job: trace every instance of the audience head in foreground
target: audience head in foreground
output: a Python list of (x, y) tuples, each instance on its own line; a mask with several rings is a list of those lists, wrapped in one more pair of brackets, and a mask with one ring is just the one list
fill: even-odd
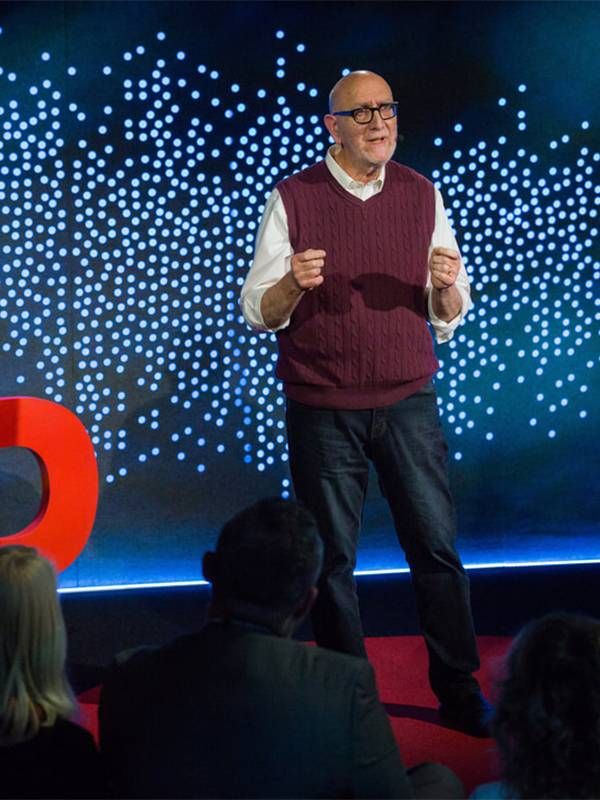
[(322, 565), (323, 548), (313, 516), (302, 505), (279, 499), (265, 499), (240, 512), (225, 524), (220, 534), (215, 552), (206, 553), (203, 559), (203, 571), (213, 590), (211, 613), (212, 618), (244, 620), (264, 625), (280, 636), (290, 636), (309, 611), (317, 595), (316, 585)]
[(240, 512), (223, 527), (215, 551), (203, 557), (204, 574), (214, 587), (209, 619), (203, 629), (156, 649), (139, 651), (113, 668), (104, 685), (100, 703), (100, 747), (117, 797), (304, 798), (329, 797), (463, 797), (460, 780), (440, 765), (427, 765), (406, 775), (386, 713), (378, 699), (372, 667), (366, 660), (292, 641), (291, 634), (313, 603), (322, 560), (322, 544), (312, 515), (296, 502), (267, 498)]
[(66, 636), (62, 614), (58, 601), (55, 573), (50, 563), (32, 548), (15, 545), (0, 548), (0, 607), (1, 611), (0, 640), (0, 745), (11, 745), (33, 738), (42, 726), (52, 726), (59, 717), (67, 717), (74, 711), (75, 705), (72, 693), (65, 676)]
[(98, 797), (105, 793), (98, 754), (91, 734), (68, 719), (77, 707), (65, 673), (66, 649), (66, 632), (57, 594), (56, 577), (50, 562), (30, 547), (11, 545), (0, 549), (0, 797), (43, 797), (47, 798)]
[(552, 613), (528, 624), (515, 640), (508, 656), (506, 678), (502, 681), (494, 722), (494, 733), (503, 761), (503, 783), (483, 786), (474, 793), (474, 797), (547, 798), (600, 798), (600, 622), (594, 619), (565, 613)]

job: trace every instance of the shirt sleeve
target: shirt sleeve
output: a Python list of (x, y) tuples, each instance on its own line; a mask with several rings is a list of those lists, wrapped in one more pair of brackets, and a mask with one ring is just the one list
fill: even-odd
[[(461, 257), (461, 265), (455, 284), (462, 298), (462, 305), (460, 313), (453, 319), (447, 322), (438, 318), (433, 311), (431, 278), (429, 274), (426, 288), (429, 319), (434, 331), (437, 343), (444, 343), (451, 339), (455, 330), (471, 307), (470, 283)], [(428, 261), (432, 251), (436, 247), (442, 247), (455, 250), (460, 253), (454, 234), (450, 226), (445, 210), (441, 193), (435, 187), (435, 224), (428, 255)]]
[(353, 778), (352, 782), (353, 796), (363, 798), (406, 798), (413, 797), (413, 790), (401, 759), (388, 717), (378, 697), (371, 665), (365, 662), (355, 689), (353, 713)]
[(291, 257), (293, 253), (289, 238), (287, 215), (279, 192), (275, 189), (269, 196), (257, 235), (253, 262), (242, 288), (240, 302), (243, 315), (246, 321), (250, 326), (259, 330), (279, 330), (289, 325), (289, 319), (277, 328), (271, 329), (265, 324), (261, 311), (261, 303), (264, 292), (279, 281), (291, 267)]

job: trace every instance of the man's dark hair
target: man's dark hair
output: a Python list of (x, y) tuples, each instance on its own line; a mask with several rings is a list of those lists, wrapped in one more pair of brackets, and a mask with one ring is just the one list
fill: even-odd
[(321, 568), (323, 547), (313, 515), (297, 502), (270, 497), (260, 501), (239, 513), (224, 525), (217, 543), (214, 565), (214, 592), (220, 599), (275, 610), (290, 610), (316, 582)]
[(591, 618), (563, 613), (552, 613), (527, 625), (516, 639), (510, 652), (506, 679), (502, 683), (494, 724), (494, 732), (504, 761), (504, 778), (512, 797), (529, 798), (581, 798), (600, 797), (600, 622)]

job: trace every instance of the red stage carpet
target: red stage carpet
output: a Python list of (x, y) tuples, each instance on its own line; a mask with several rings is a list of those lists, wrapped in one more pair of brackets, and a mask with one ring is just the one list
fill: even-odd
[[(451, 767), (461, 777), (468, 795), (478, 783), (495, 779), (499, 775), (493, 741), (476, 739), (443, 727), (438, 718), (436, 700), (428, 685), (426, 649), (422, 638), (417, 636), (367, 638), (368, 654), (376, 672), (380, 697), (386, 708), (405, 764), (409, 767), (424, 761), (438, 761)], [(511, 640), (504, 637), (478, 637), (482, 666), (478, 677), (486, 695), (493, 700), (495, 694), (494, 685), (499, 675), (503, 658)], [(92, 689), (80, 695), (83, 725), (97, 735), (97, 713), (98, 689)]]
[[(409, 767), (424, 761), (438, 761), (452, 768), (461, 777), (468, 795), (477, 784), (498, 778), (498, 765), (492, 740), (476, 739), (446, 728), (440, 723), (437, 712), (437, 701), (428, 685), (426, 649), (422, 638), (417, 636), (367, 638), (367, 648), (370, 660), (375, 668), (380, 696), (387, 710), (405, 764)], [(493, 701), (495, 694), (495, 686), (510, 639), (502, 637), (478, 637), (482, 668), (477, 675), (485, 694)]]

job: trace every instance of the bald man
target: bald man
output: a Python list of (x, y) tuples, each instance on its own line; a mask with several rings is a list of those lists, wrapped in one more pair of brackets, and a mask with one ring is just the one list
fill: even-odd
[(242, 308), (246, 321), (256, 329), (276, 332), (280, 351), (276, 374), (284, 385), (290, 466), (296, 495), (316, 516), (325, 546), (324, 568), (311, 618), (317, 644), (354, 655), (366, 656), (353, 572), (371, 461), (375, 468), (411, 571), (422, 629), (428, 649), (430, 683), (440, 702), (440, 716), (445, 723), (475, 736), (488, 736), (490, 710), (472, 673), (479, 667), (467, 578), (455, 546), (456, 524), (447, 471), (447, 447), (439, 422), (433, 377), (438, 367), (429, 326), (440, 344), (449, 340), (470, 306), (470, 290), (467, 275), (438, 190), (423, 176), (391, 159), (397, 143), (397, 103), (386, 80), (371, 71), (355, 71), (334, 85), (324, 124), (334, 142), (324, 160), (280, 182), (268, 200), (257, 238), (254, 261), (242, 290)]

